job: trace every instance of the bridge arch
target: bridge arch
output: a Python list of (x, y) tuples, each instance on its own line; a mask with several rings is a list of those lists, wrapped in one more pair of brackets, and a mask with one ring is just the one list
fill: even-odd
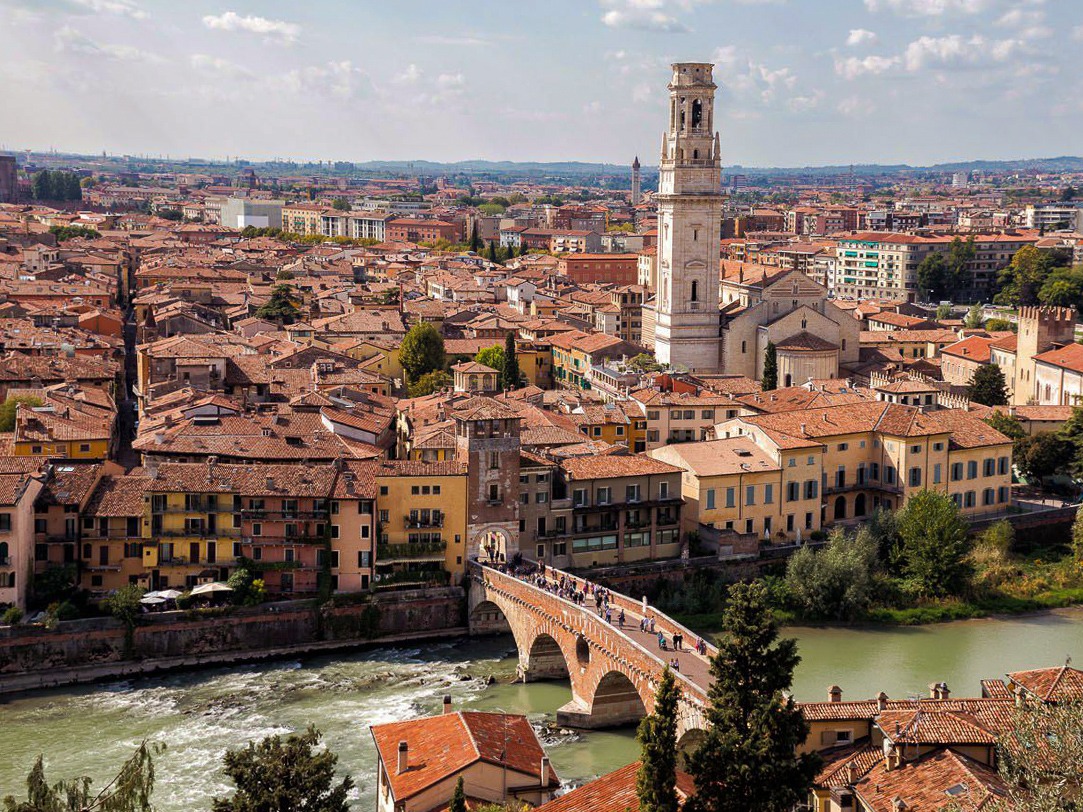
[(687, 769), (687, 757), (701, 745), (706, 736), (706, 731), (700, 728), (691, 728), (684, 731), (683, 735), (680, 736), (677, 743), (678, 759), (678, 766), (683, 769)]
[(590, 698), (590, 715), (594, 726), (614, 726), (637, 723), (647, 712), (647, 704), (653, 700), (653, 696), (642, 696), (640, 690), (625, 673), (615, 670), (609, 670), (601, 676)]
[(471, 633), (480, 635), (489, 634), (504, 634), (513, 632), (510, 622), (503, 610), (498, 604), (490, 600), (484, 599), (471, 608), (469, 615), (469, 626)]
[(570, 668), (564, 650), (553, 636), (545, 632), (541, 632), (535, 637), (528, 650), (527, 657), (522, 669), (524, 679), (530, 681), (550, 679), (555, 680), (570, 679)]

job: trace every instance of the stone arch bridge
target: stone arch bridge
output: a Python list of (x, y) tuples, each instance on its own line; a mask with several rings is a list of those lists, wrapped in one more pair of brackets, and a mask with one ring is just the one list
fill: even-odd
[[(599, 617), (591, 597), (582, 607), (534, 583), (533, 576), (528, 580), (470, 561), (469, 622), (471, 635), (512, 633), (519, 655), (519, 674), (523, 680), (569, 679), (573, 699), (557, 712), (558, 723), (579, 728), (599, 728), (633, 723), (652, 710), (658, 681), (667, 663), (676, 656), (681, 667), (676, 677), (682, 693), (678, 713), (679, 749), (688, 749), (706, 727), (705, 710), (709, 677), (707, 660), (715, 651), (708, 645), (706, 657), (692, 650), (697, 636), (653, 608), (647, 611), (670, 642), (675, 631), (684, 633), (684, 651), (660, 650), (656, 636), (639, 630), (644, 604), (617, 593), (609, 593), (614, 615), (613, 625)], [(549, 580), (565, 575), (581, 584), (583, 579), (547, 568)], [(615, 619), (621, 608), (626, 612), (624, 628), (618, 628)]]

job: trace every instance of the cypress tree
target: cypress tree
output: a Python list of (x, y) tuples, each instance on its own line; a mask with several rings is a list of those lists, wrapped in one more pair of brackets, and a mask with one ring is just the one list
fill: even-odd
[(472, 225), (470, 241), (470, 250), (475, 253), (480, 252), (481, 244), (479, 236), (477, 221), (475, 220)]
[(488, 258), (490, 262), (497, 263), (497, 256), (495, 242), (490, 240), (488, 244)]
[(816, 754), (796, 755), (796, 748), (806, 740), (810, 728), (791, 698), (782, 694), (791, 687), (794, 668), (800, 662), (794, 639), (778, 640), (778, 627), (772, 616), (763, 583), (734, 584), (724, 616), (724, 634), (710, 668), (714, 682), (709, 690), (707, 718), (710, 724), (702, 744), (689, 756), (689, 771), (695, 780), (695, 794), (685, 803), (685, 812), (787, 812), (806, 801), (820, 761)]
[(663, 672), (656, 691), (654, 710), (640, 722), (637, 734), (641, 750), (641, 765), (637, 774), (636, 788), (640, 812), (677, 812), (679, 807), (676, 789), (677, 743), (677, 710), (680, 694), (672, 671), (667, 667)]
[(504, 352), (504, 359), (501, 374), (501, 385), (503, 389), (512, 390), (520, 387), (521, 373), (516, 354), (516, 348), (514, 334), (510, 331), (506, 334)]
[(460, 775), (456, 783), (449, 805), (448, 812), (467, 812), (467, 808), (464, 787), (464, 778)]
[(765, 353), (763, 371), (761, 382), (763, 391), (771, 391), (777, 389), (778, 381), (777, 352), (775, 346), (772, 342), (768, 342)]

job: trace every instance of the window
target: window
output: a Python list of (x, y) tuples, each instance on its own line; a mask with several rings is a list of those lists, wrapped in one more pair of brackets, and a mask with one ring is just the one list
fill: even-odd
[(813, 514), (810, 512), (806, 512), (805, 517), (805, 529), (812, 529), (813, 525)]
[(10, 532), (12, 528), (11, 513), (0, 513), (0, 532)]
[(1004, 475), (1009, 472), (1010, 458), (1006, 456), (998, 457), (998, 468), (997, 470), (998, 474)]
[(489, 469), (494, 470), (499, 469), (500, 465), (500, 456), (498, 452), (489, 452)]
[(767, 483), (764, 487), (764, 504), (773, 504), (773, 484)]
[(526, 505), (530, 503), (530, 494), (527, 492), (522, 492), (520, 495), (520, 500), (521, 504)]
[(963, 465), (961, 462), (951, 463), (951, 474), (950, 472), (951, 481), (961, 481), (963, 478)]
[(575, 489), (573, 492), (573, 505), (578, 507), (585, 506), (588, 504), (586, 489)]
[(665, 500), (669, 498), (669, 482), (664, 481), (659, 484), (659, 500)]
[(411, 486), (411, 494), (414, 495), (419, 495), (420, 493), (420, 486), (416, 485), (412, 485), (414, 486)]
[(918, 454), (916, 453), (921, 453), (922, 449), (922, 445), (913, 445), (910, 450), (912, 454), (913, 453)]
[(705, 420), (714, 420), (714, 410), (701, 410), (701, 418)]
[(983, 476), (989, 477), (996, 474), (996, 460), (993, 458), (987, 458), (983, 460)]
[(371, 551), (358, 551), (358, 567), (365, 568), (370, 567)]
[(940, 484), (942, 480), (942, 467), (940, 463), (934, 463), (933, 482), (935, 484)]
[(933, 444), (933, 451), (939, 452), (943, 451), (944, 447), (944, 442), (937, 442)]
[(730, 487), (726, 489), (726, 507), (731, 508), (735, 507), (735, 488)]
[(500, 502), (500, 488), (498, 484), (494, 483), (489, 485), (489, 502)]
[(262, 536), (262, 523), (253, 523), (251, 532), (252, 536)]
[(535, 502), (538, 504), (544, 504), (548, 502), (548, 493), (543, 491), (541, 492), (537, 492), (535, 498)]
[(746, 486), (746, 491), (745, 504), (750, 506), (755, 505), (755, 485)]
[(983, 499), (982, 504), (986, 506), (995, 504), (996, 498), (996, 494), (994, 488), (986, 488), (983, 492)]
[(837, 450), (841, 452), (848, 450), (848, 443), (840, 443), (838, 444), (838, 448)]
[(967, 462), (967, 480), (977, 478), (978, 474), (978, 464), (976, 460), (972, 460)]
[(626, 486), (626, 502), (640, 502), (640, 484), (633, 484)]
[(967, 491), (964, 496), (964, 507), (969, 508), (974, 507), (976, 503), (976, 495), (974, 491)]
[(597, 490), (596, 499), (598, 505), (606, 505), (611, 503), (611, 487), (599, 487)]
[(787, 483), (787, 501), (797, 501), (800, 497), (800, 483), (795, 481)]
[(918, 467), (912, 467), (909, 472), (909, 483), (910, 487), (920, 487), (922, 478), (922, 470)]
[(379, 492), (381, 496), (387, 496), (388, 494), (388, 486), (380, 486)]
[(754, 533), (754, 520), (750, 518), (751, 519), (746, 519), (745, 526), (745, 533), (750, 534)]
[(439, 485), (436, 485), (432, 486), (432, 491), (433, 495), (440, 495), (441, 493), (441, 486)]
[(819, 483), (815, 480), (807, 480), (805, 483), (805, 499), (814, 499), (818, 497), (818, 487)]

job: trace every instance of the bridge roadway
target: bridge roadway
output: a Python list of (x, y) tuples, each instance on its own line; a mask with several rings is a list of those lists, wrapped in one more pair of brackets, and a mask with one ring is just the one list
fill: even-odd
[[(593, 728), (633, 723), (653, 708), (654, 695), (661, 672), (675, 657), (680, 667), (676, 674), (682, 695), (679, 707), (678, 732), (683, 747), (690, 746), (706, 725), (704, 712), (710, 679), (708, 659), (716, 650), (707, 643), (705, 655), (693, 649), (699, 637), (654, 608), (619, 593), (609, 592), (612, 623), (599, 616), (593, 595), (587, 595), (583, 606), (556, 592), (561, 576), (578, 591), (587, 583), (581, 578), (546, 566), (544, 587), (539, 581), (539, 571), (528, 564), (514, 574), (472, 560), (469, 566), (469, 620), (471, 634), (512, 632), (519, 655), (519, 673), (524, 682), (545, 679), (569, 679), (573, 700), (558, 711), (558, 723), (576, 727)], [(655, 633), (639, 630), (642, 617), (655, 620)], [(683, 651), (674, 651), (672, 641), (675, 631), (684, 635)], [(668, 648), (661, 650), (656, 637), (659, 630), (665, 634)], [(621, 609), (626, 613), (623, 628), (616, 623)]]

